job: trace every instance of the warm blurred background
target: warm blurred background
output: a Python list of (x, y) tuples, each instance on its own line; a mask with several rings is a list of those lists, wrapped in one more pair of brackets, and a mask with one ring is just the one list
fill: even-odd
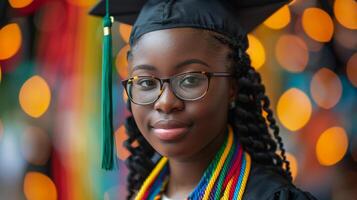
[[(9, 200), (27, 199), (32, 200), (45, 200), (58, 199), (69, 200), (124, 199), (125, 191), (126, 169), (123, 162), (129, 153), (119, 144), (117, 148), (119, 171), (106, 172), (100, 169), (100, 117), (101, 39), (102, 34), (101, 19), (87, 15), (89, 9), (95, 4), (97, 0), (0, 0), (0, 199)], [(295, 184), (323, 200), (355, 200), (357, 196), (357, 6), (356, 0), (295, 0), (288, 6), (283, 7), (249, 36), (251, 46), (249, 50), (253, 66), (262, 73), (268, 94), (272, 100), (272, 107), (281, 126), (281, 131), (288, 153), (288, 157), (291, 163)], [(126, 114), (123, 90), (119, 83), (121, 79), (127, 77), (126, 60), (127, 44), (131, 26), (117, 23), (113, 26), (114, 40), (113, 59), (116, 72), (113, 76), (115, 111), (116, 143), (120, 144), (126, 138), (123, 122)]]

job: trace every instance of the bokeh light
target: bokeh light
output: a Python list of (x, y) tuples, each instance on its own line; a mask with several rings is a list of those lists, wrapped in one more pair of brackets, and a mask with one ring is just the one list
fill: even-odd
[(317, 8), (308, 8), (303, 12), (302, 21), (303, 28), (306, 34), (311, 38), (319, 42), (327, 42), (331, 40), (333, 33), (334, 29), (333, 22), (330, 16), (324, 10)]
[(130, 47), (129, 45), (125, 45), (119, 52), (116, 57), (116, 68), (119, 75), (122, 79), (124, 79), (128, 78), (128, 68), (127, 53), (130, 49)]
[(132, 28), (132, 26), (127, 24), (121, 23), (119, 25), (119, 32), (121, 36), (122, 39), (127, 43), (129, 43), (129, 39)]
[(326, 166), (330, 166), (335, 164), (341, 160), (344, 156), (347, 150), (348, 146), (348, 138), (346, 133), (344, 129), (336, 126), (337, 127), (332, 127), (324, 131), (320, 136), (317, 142), (316, 147), (316, 155), (318, 160), (320, 164)]
[(27, 6), (33, 2), (33, 0), (9, 0), (9, 4), (14, 8), (22, 8)]
[(350, 29), (357, 29), (357, 2), (354, 0), (335, 0), (333, 9), (334, 11), (335, 16), (338, 22), (343, 26)]
[(37, 172), (29, 172), (25, 175), (24, 182), (24, 193), (27, 200), (56, 200), (57, 198), (57, 192), (56, 187), (52, 180), (47, 176), (41, 173)]
[(247, 51), (251, 59), (251, 64), (255, 69), (259, 69), (265, 62), (266, 57), (265, 55), (265, 51), (264, 47), (260, 41), (254, 36), (250, 34), (248, 34), (249, 47)]
[(295, 180), (298, 173), (298, 163), (296, 157), (292, 154), (288, 152), (286, 152), (286, 157), (290, 164), (290, 169), (293, 180)]
[(42, 165), (46, 164), (49, 158), (50, 154), (51, 145), (49, 136), (45, 133), (45, 131), (37, 127), (29, 127), (23, 132), (22, 137), (22, 153), (25, 159), (30, 163), (34, 165)]
[(1, 29), (0, 30), (0, 60), (4, 60), (9, 58), (15, 55), (21, 47), (22, 39), (21, 31), (19, 25), (15, 23), (11, 23), (11, 24), (6, 25)]
[(264, 21), (264, 25), (265, 25), (272, 29), (281, 29), (287, 26), (289, 23), (291, 19), (291, 16), (290, 11), (288, 5), (285, 5), (266, 20)]
[(354, 53), (348, 61), (347, 64), (346, 69), (346, 73), (349, 80), (356, 88), (357, 86), (357, 53)]
[(51, 100), (51, 92), (49, 87), (46, 81), (41, 77), (37, 75), (35, 75), (26, 81), (21, 88), (19, 95), (19, 102), (23, 111), (29, 115), (29, 116), (37, 118), (44, 114), (48, 108)]
[(291, 72), (299, 72), (303, 71), (306, 67), (308, 62), (309, 57), (308, 48), (305, 42), (300, 38), (296, 36), (287, 34), (286, 35), (282, 35), (278, 40), (277, 42), (275, 51), (277, 60), (282, 67), (287, 70)]
[(332, 71), (326, 68), (320, 68), (314, 75), (311, 82), (310, 87), (311, 95), (314, 101), (321, 107), (327, 109), (329, 109), (336, 105), (340, 99), (342, 95), (342, 84), (338, 76)]
[(295, 131), (301, 128), (306, 125), (310, 118), (311, 117), (312, 109), (311, 103), (307, 95), (302, 91), (296, 88), (292, 88), (283, 93), (283, 95), (279, 98), (277, 106), (277, 115), (280, 121), (288, 130)]
[(117, 156), (122, 160), (126, 160), (126, 159), (130, 154), (130, 153), (124, 146), (124, 140), (125, 142), (128, 138), (128, 137), (126, 133), (125, 126), (123, 125), (119, 127), (115, 133), (116, 148), (117, 152)]

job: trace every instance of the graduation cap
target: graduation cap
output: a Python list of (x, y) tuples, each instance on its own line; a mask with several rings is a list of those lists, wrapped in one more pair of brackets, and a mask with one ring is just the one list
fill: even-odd
[(90, 13), (94, 15), (104, 16), (103, 27), (104, 25), (102, 84), (102, 127), (103, 135), (102, 168), (111, 170), (114, 163), (112, 112), (111, 91), (111, 40), (110, 29), (112, 22), (110, 15), (117, 21), (128, 24), (133, 26), (129, 41), (131, 46), (141, 36), (146, 33), (157, 30), (185, 27), (189, 27), (201, 29), (205, 29), (220, 33), (230, 38), (234, 38), (245, 35), (250, 32), (281, 7), (291, 1), (289, 0), (103, 0), (96, 5)]

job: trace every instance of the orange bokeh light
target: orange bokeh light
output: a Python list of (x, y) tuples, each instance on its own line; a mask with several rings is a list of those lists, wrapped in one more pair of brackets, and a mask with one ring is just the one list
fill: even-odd
[(124, 126), (125, 125), (123, 125), (119, 127), (115, 133), (116, 148), (117, 152), (117, 156), (122, 160), (126, 160), (130, 154), (130, 153), (123, 145), (125, 144), (123, 144), (128, 138), (127, 133), (126, 135), (126, 130)]
[(291, 72), (301, 72), (306, 68), (308, 61), (309, 57), (308, 48), (305, 42), (300, 38), (296, 36), (285, 34), (287, 35), (282, 35), (278, 40), (276, 46), (275, 52), (277, 60), (282, 67)]
[(280, 121), (288, 130), (295, 131), (300, 129), (304, 127), (311, 117), (312, 109), (311, 103), (307, 95), (302, 91), (296, 88), (292, 88), (283, 93), (283, 95), (279, 99), (277, 106), (277, 115)]
[(132, 28), (132, 26), (127, 24), (121, 23), (119, 25), (119, 32), (121, 36), (121, 37), (127, 44), (129, 41), (129, 39)]
[(276, 12), (266, 20), (264, 21), (264, 25), (265, 25), (272, 29), (281, 29), (285, 27), (290, 23), (291, 17), (290, 11), (288, 5), (285, 5)]
[(330, 16), (324, 10), (317, 8), (308, 8), (303, 12), (302, 21), (302, 25), (305, 32), (309, 37), (319, 42), (327, 42), (331, 40), (333, 34), (334, 28), (333, 22)]
[(320, 136), (317, 142), (316, 147), (316, 155), (318, 160), (320, 164), (326, 166), (330, 166), (335, 164), (341, 160), (344, 156), (348, 148), (348, 138), (346, 133), (344, 129), (340, 127), (331, 127), (323, 132)]
[(349, 29), (357, 29), (357, 2), (354, 0), (335, 0), (333, 10), (334, 8), (334, 13), (337, 20), (341, 25)]
[(24, 193), (27, 200), (56, 200), (57, 198), (57, 192), (56, 187), (52, 180), (47, 176), (41, 173), (37, 172), (29, 172), (25, 175), (24, 182)]
[(349, 80), (356, 88), (357, 86), (357, 53), (354, 53), (348, 61), (347, 64), (346, 69), (346, 73)]
[(45, 80), (41, 77), (37, 75), (35, 75), (26, 81), (23, 85), (20, 90), (19, 97), (19, 102), (23, 111), (32, 117), (37, 118), (43, 115), (49, 107), (51, 99), (51, 92), (49, 87)]
[(312, 97), (317, 104), (321, 107), (326, 109), (330, 109), (331, 108), (337, 104), (342, 95), (342, 84), (338, 76), (332, 71), (326, 68), (322, 68), (317, 72), (315, 73), (312, 79), (310, 86), (311, 93)]
[(9, 0), (9, 4), (14, 8), (22, 8), (27, 6), (33, 2), (33, 0)]
[(290, 164), (291, 175), (292, 175), (293, 180), (295, 180), (298, 173), (298, 163), (296, 157), (292, 154), (287, 152), (286, 155), (286, 157)]
[(122, 79), (124, 79), (128, 78), (128, 68), (127, 53), (130, 49), (130, 47), (129, 45), (125, 45), (119, 52), (117, 55), (116, 60), (116, 68), (119, 75)]
[(22, 41), (22, 37), (20, 28), (17, 23), (12, 23), (5, 26), (1, 29), (0, 30), (0, 60), (4, 60), (9, 58), (13, 56), (17, 53), (21, 46)]
[(262, 44), (259, 40), (259, 39), (254, 36), (250, 34), (248, 34), (249, 47), (247, 51), (251, 59), (251, 64), (255, 69), (259, 69), (265, 62), (265, 58), (266, 59), (264, 46)]

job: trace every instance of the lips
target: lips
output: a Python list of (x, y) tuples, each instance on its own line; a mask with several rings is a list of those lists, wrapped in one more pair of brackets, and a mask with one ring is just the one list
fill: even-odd
[(190, 126), (190, 124), (182, 121), (174, 120), (160, 120), (156, 122), (151, 126), (154, 135), (158, 137), (160, 140), (167, 141), (173, 141), (178, 140), (182, 138), (188, 133)]

